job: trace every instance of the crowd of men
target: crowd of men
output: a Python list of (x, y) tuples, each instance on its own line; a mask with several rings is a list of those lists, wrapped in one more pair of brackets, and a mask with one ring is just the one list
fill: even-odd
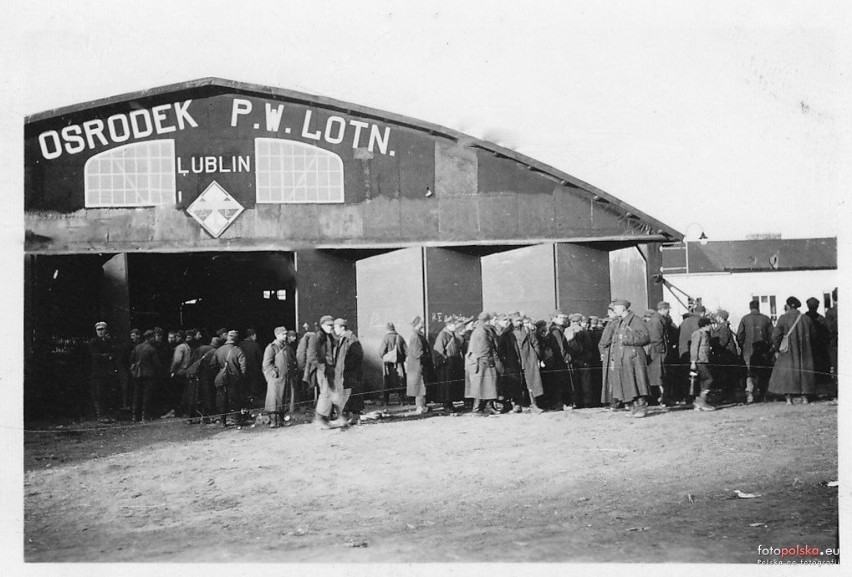
[[(817, 384), (837, 382), (837, 304), (823, 317), (816, 312), (820, 301), (807, 299), (808, 313), (800, 313), (801, 301), (791, 296), (775, 326), (754, 301), (734, 332), (724, 309), (711, 313), (698, 304), (675, 325), (668, 302), (637, 315), (623, 298), (610, 303), (604, 318), (554, 310), (548, 323), (519, 313), (501, 314), (482, 312), (476, 317), (449, 316), (434, 339), (427, 338), (424, 319), (414, 318), (407, 340), (389, 323), (378, 354), (383, 370), (383, 390), (378, 393), (387, 405), (395, 392), (402, 403), (413, 397), (417, 414), (430, 412), (430, 402), (448, 412), (468, 411), (473, 416), (507, 413), (555, 411), (602, 406), (644, 417), (650, 405), (689, 405), (699, 411), (712, 411), (723, 400), (760, 402), (770, 393), (785, 397), (789, 405), (797, 395), (806, 404), (817, 393)], [(158, 414), (232, 425), (246, 422), (261, 401), (271, 427), (289, 423), (300, 398), (313, 398), (315, 423), (322, 428), (342, 428), (354, 423), (361, 411), (366, 387), (363, 378), (364, 350), (345, 319), (325, 315), (319, 321), (319, 330), (297, 333), (282, 326), (274, 329), (274, 340), (262, 351), (254, 330), (248, 329), (242, 339), (236, 330), (221, 329), (208, 340), (203, 330), (131, 330), (129, 344), (118, 352), (103, 322), (96, 323), (96, 337), (88, 344), (92, 358), (92, 393), (97, 419), (108, 422), (103, 396), (117, 373), (121, 377), (124, 407), (131, 407), (133, 421), (148, 421)]]

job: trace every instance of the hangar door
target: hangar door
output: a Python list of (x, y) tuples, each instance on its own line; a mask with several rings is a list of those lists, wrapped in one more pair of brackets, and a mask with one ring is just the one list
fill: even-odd
[(364, 390), (378, 390), (382, 388), (382, 363), (378, 353), (383, 338), (387, 332), (386, 323), (393, 323), (401, 337), (408, 343), (411, 335), (411, 322), (415, 316), (425, 317), (423, 263), (422, 248), (412, 247), (358, 260), (356, 264), (357, 294), (358, 336), (364, 350)]

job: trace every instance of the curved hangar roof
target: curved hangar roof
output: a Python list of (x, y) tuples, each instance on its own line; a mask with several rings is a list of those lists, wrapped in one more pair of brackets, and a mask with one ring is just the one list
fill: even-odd
[(667, 242), (683, 237), (679, 232), (589, 184), (524, 155), (444, 127), (319, 96), (213, 78), (207, 78), (35, 114), (27, 118), (25, 129), (25, 204), (28, 252), (169, 250), (277, 250), (307, 246), (384, 248), (412, 245), (515, 245), (557, 241)]

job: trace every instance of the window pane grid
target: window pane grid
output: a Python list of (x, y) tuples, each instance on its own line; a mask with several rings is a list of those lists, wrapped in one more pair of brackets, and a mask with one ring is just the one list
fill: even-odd
[(257, 138), (255, 147), (257, 203), (342, 203), (344, 199), (343, 178), (343, 164), (341, 158), (334, 153), (303, 143), (280, 139)]
[(176, 186), (174, 140), (162, 140), (130, 144), (104, 152), (88, 160), (85, 167), (85, 189), (86, 207), (131, 207), (161, 205), (174, 198)]

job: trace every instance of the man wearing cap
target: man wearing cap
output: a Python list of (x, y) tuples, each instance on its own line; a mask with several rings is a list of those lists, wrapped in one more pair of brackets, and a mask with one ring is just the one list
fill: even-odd
[(469, 384), (469, 389), (466, 393), (466, 397), (473, 399), (472, 411), (471, 415), (478, 416), (486, 416), (490, 413), (494, 414), (499, 412), (493, 405), (493, 401), (497, 399), (497, 357), (496, 344), (488, 325), (491, 315), (486, 312), (482, 312), (475, 323), (465, 358), (465, 370)]
[(413, 332), (409, 340), (408, 352), (406, 361), (407, 383), (406, 395), (415, 398), (416, 414), (422, 414), (428, 412), (428, 408), (426, 402), (427, 386), (431, 386), (435, 380), (433, 361), (428, 341), (424, 334), (425, 323), (420, 316), (416, 316), (411, 324)]
[(573, 313), (568, 316), (569, 325), (564, 329), (564, 336), (567, 350), (571, 357), (570, 372), (574, 386), (573, 405), (576, 408), (593, 407), (598, 405), (598, 401), (595, 397), (592, 378), (592, 362), (596, 354), (590, 337), (587, 331), (582, 327), (583, 315), (577, 313)]
[(295, 394), (296, 376), (298, 372), (298, 365), (293, 351), (287, 344), (288, 333), (286, 327), (282, 326), (274, 328), (274, 339), (264, 350), (262, 361), (262, 371), (267, 383), (264, 411), (270, 416), (270, 427), (275, 428), (280, 427), (283, 421), (282, 416), (286, 400), (289, 396), (289, 409), (288, 416), (292, 417), (295, 403)]
[(563, 329), (567, 321), (567, 316), (564, 312), (557, 310), (551, 314), (551, 323), (547, 331), (542, 347), (544, 367), (541, 373), (545, 394), (549, 408), (561, 412), (571, 401), (571, 378), (569, 371), (571, 357), (566, 345)]
[(454, 405), (454, 401), (462, 401), (464, 397), (464, 360), (462, 352), (462, 338), (457, 334), (460, 318), (453, 316), (444, 318), (444, 326), (436, 337), (433, 347), (433, 360), (437, 379), (433, 392), (435, 401), (443, 404), (446, 411), (455, 413), (456, 409)]
[(817, 312), (819, 307), (820, 301), (813, 297), (809, 297), (806, 302), (808, 311), (804, 313), (811, 320), (814, 325), (816, 333), (816, 338), (812, 345), (813, 349), (815, 377), (817, 385), (825, 385), (831, 381), (829, 347), (830, 335), (828, 325), (825, 318)]
[[(611, 371), (608, 376), (611, 383), (612, 398), (620, 403), (633, 403), (633, 417), (646, 417), (647, 400), (650, 392), (648, 381), (646, 357), (644, 348), (650, 341), (647, 328), (643, 320), (629, 310), (630, 302), (622, 298), (612, 302), (612, 309), (618, 321), (614, 327), (611, 339), (606, 345), (609, 349)], [(604, 338), (600, 343), (604, 347)]]
[(382, 360), (383, 370), (383, 383), (384, 387), (383, 396), (385, 405), (389, 405), (390, 392), (395, 391), (398, 396), (400, 405), (404, 404), (405, 393), (401, 385), (406, 379), (405, 361), (407, 354), (407, 346), (405, 340), (396, 332), (394, 323), (388, 322), (386, 326), (386, 332), (379, 349), (379, 355)]
[(771, 349), (773, 326), (770, 318), (759, 312), (759, 301), (753, 299), (749, 304), (749, 313), (741, 318), (736, 337), (741, 350), (742, 360), (746, 368), (746, 387), (747, 403), (752, 403), (757, 399), (762, 400), (765, 394), (768, 379), (773, 361)]
[(360, 415), (362, 407), (361, 384), (363, 376), (363, 350), (361, 344), (355, 334), (348, 327), (348, 320), (341, 318), (336, 318), (333, 326), (336, 342), (334, 353), (335, 358), (334, 381), (335, 390), (340, 391), (341, 398), (338, 410), (338, 423), (342, 426), (348, 424), (348, 414)]
[(243, 385), (246, 369), (246, 361), (243, 352), (236, 344), (238, 334), (236, 330), (230, 330), (226, 335), (225, 344), (218, 348), (214, 356), (217, 372), (214, 382), (216, 388), (217, 408), (223, 426), (234, 425), (245, 419), (243, 410), (247, 409), (243, 389)]
[(214, 360), (215, 350), (222, 344), (217, 337), (213, 337), (209, 344), (204, 344), (202, 331), (196, 331), (196, 341), (201, 343), (193, 349), (190, 359), (190, 364), (187, 370), (188, 386), (183, 399), (184, 410), (190, 418), (197, 414), (201, 414), (200, 424), (207, 424), (210, 415), (215, 413), (215, 389), (213, 381), (217, 372), (212, 365)]
[[(679, 358), (679, 372), (681, 373), (680, 388), (688, 384), (689, 380), (688, 376), (690, 361), (690, 343), (692, 334), (698, 329), (698, 320), (706, 315), (706, 308), (699, 304), (693, 308), (691, 312), (685, 314), (679, 330), (678, 352)], [(682, 390), (672, 391), (678, 398), (682, 397), (689, 396)]]
[(133, 386), (132, 376), (130, 370), (130, 361), (134, 348), (142, 342), (142, 333), (138, 328), (134, 328), (130, 331), (129, 342), (123, 346), (120, 353), (118, 362), (120, 369), (120, 374), (122, 393), (122, 408), (126, 409), (130, 408), (132, 404)]
[(263, 351), (257, 341), (257, 334), (255, 328), (247, 328), (245, 332), (246, 337), (238, 342), (238, 346), (245, 355), (247, 371), (244, 387), (246, 394), (250, 396), (253, 406), (256, 399), (265, 398), (263, 367)]
[(716, 368), (722, 390), (727, 398), (735, 401), (736, 391), (740, 385), (740, 357), (735, 337), (728, 321), (729, 315), (728, 311), (720, 308), (716, 313), (712, 329), (710, 334), (713, 351), (713, 363)]
[(91, 393), (94, 406), (96, 419), (100, 422), (113, 422), (107, 418), (105, 411), (108, 404), (108, 398), (115, 387), (118, 375), (117, 351), (107, 331), (107, 323), (99, 322), (95, 324), (96, 336), (89, 341), (88, 345), (91, 363)]
[(143, 336), (144, 340), (134, 348), (130, 360), (131, 373), (133, 381), (133, 421), (137, 422), (141, 420), (148, 421), (151, 417), (151, 406), (155, 389), (162, 370), (158, 353), (154, 346), (156, 337), (154, 331), (148, 329)]
[(499, 343), (499, 354), (502, 359), (505, 370), (505, 377), (513, 404), (512, 412), (521, 413), (525, 404), (525, 392), (528, 393), (530, 411), (534, 413), (544, 412), (539, 407), (536, 398), (543, 394), (539, 363), (540, 350), (537, 338), (524, 325), (524, 321), (519, 313), (513, 313), (509, 316), (512, 327), (501, 335)]
[(191, 348), (185, 341), (184, 331), (173, 330), (168, 332), (168, 341), (172, 349), (172, 356), (169, 367), (169, 378), (167, 388), (164, 392), (164, 400), (168, 412), (163, 417), (179, 416), (182, 411), (182, 399), (188, 394), (187, 389), (188, 382), (186, 372), (190, 364)]
[(810, 318), (800, 313), (801, 301), (792, 295), (786, 301), (784, 314), (779, 317), (772, 334), (773, 351), (775, 355), (775, 363), (770, 377), (768, 391), (774, 394), (784, 395), (788, 404), (793, 405), (792, 396), (800, 395), (804, 404), (809, 403), (809, 395), (814, 395), (816, 391), (812, 345), (816, 338), (816, 330)]
[[(341, 399), (342, 391), (335, 387), (335, 350), (336, 342), (334, 336), (334, 318), (329, 315), (323, 315), (320, 320), (320, 327), (312, 346), (308, 351), (308, 364), (314, 363), (316, 367), (316, 375), (319, 392), (316, 404), (314, 423), (324, 429), (334, 428), (346, 425), (342, 415), (345, 399)], [(337, 421), (329, 422), (333, 408), (337, 408)]]
[(668, 302), (662, 301), (657, 304), (656, 310), (648, 311), (647, 324), (650, 342), (647, 346), (649, 360), (648, 365), (648, 371), (649, 385), (659, 391), (659, 400), (661, 404), (670, 402), (671, 392), (667, 394), (665, 385), (667, 372), (666, 359), (670, 346), (667, 322), (670, 312), (670, 306)]

